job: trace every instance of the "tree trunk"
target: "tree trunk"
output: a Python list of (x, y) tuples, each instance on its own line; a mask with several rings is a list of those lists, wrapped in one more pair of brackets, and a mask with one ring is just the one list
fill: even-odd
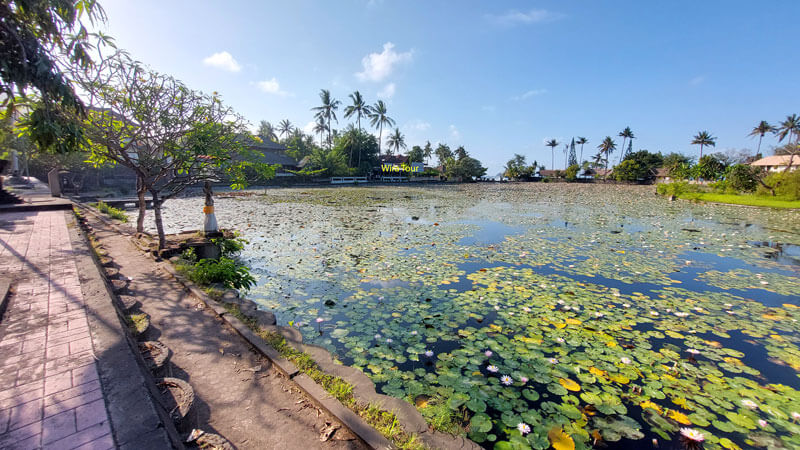
[(137, 233), (143, 233), (144, 231), (143, 227), (146, 211), (146, 204), (145, 195), (146, 191), (142, 177), (137, 175), (137, 185), (136, 189), (138, 198), (138, 210), (137, 224), (136, 229)]
[(581, 144), (581, 148), (580, 159), (579, 164), (582, 165), (583, 163), (583, 158), (582, 156), (583, 152), (583, 148), (584, 144)]
[(754, 155), (754, 158), (757, 158), (760, 153), (760, 147), (764, 134), (760, 134), (757, 150), (756, 155)]
[(158, 197), (158, 192), (154, 191), (151, 191), (153, 199), (153, 205), (155, 221), (159, 240), (158, 249), (163, 250), (166, 246), (166, 242), (164, 230), (161, 213), (161, 201)]
[(382, 153), (382, 123), (380, 124), (379, 133), (379, 157)]
[(626, 137), (623, 137), (623, 141), (621, 149), (620, 157), (618, 165), (619, 164), (621, 164), (623, 156), (624, 156), (625, 148)]
[[(700, 144), (700, 159), (702, 159), (703, 155), (703, 144)], [(699, 159), (698, 162), (699, 164)]]
[(357, 119), (358, 121), (358, 126), (359, 132), (358, 139), (358, 166), (360, 170), (361, 156), (361, 152), (362, 154), (361, 147), (361, 141), (362, 137), (361, 135), (360, 116), (360, 112)]

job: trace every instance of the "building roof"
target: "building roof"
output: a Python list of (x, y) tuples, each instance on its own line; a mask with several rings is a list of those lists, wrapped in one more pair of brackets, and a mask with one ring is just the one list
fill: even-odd
[(254, 140), (250, 145), (251, 148), (261, 150), (267, 149), (268, 150), (278, 150), (283, 151), (287, 150), (287, 147), (279, 143), (273, 141), (263, 136), (258, 136), (263, 142), (258, 142)]
[(408, 163), (408, 156), (400, 155), (381, 155), (379, 158), (379, 163), (384, 163), (397, 164)]
[[(772, 155), (774, 156), (769, 156), (750, 163), (750, 165), (757, 166), (788, 166), (791, 155)], [(792, 161), (792, 166), (800, 166), (800, 156), (796, 155)]]
[(250, 140), (247, 144), (251, 149), (260, 153), (263, 155), (260, 162), (267, 164), (278, 164), (285, 166), (294, 167), (298, 165), (298, 161), (285, 153), (287, 149), (284, 145), (275, 142), (263, 136), (259, 136), (261, 142), (254, 140)]
[(654, 170), (654, 175), (657, 177), (668, 177), (670, 172), (668, 168), (657, 168), (655, 169)]
[(562, 172), (564, 171), (556, 170), (540, 170), (539, 172), (540, 176), (545, 177), (551, 177), (555, 176), (557, 172)]

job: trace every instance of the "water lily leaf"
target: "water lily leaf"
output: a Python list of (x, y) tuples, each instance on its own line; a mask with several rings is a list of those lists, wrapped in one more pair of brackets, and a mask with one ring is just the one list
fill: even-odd
[(465, 404), (466, 407), (472, 411), (481, 413), (486, 411), (486, 404), (484, 401), (477, 398), (470, 398)]
[(575, 450), (575, 442), (569, 435), (565, 433), (561, 427), (555, 427), (550, 429), (548, 433), (548, 437), (552, 446), (556, 450)]
[(526, 389), (522, 391), (522, 396), (531, 401), (535, 401), (539, 400), (540, 396), (538, 392), (532, 389)]
[(740, 447), (729, 439), (727, 438), (724, 438), (720, 439), (719, 444), (724, 448), (730, 450), (741, 450), (741, 447)]
[(492, 428), (492, 424), (491, 420), (488, 415), (481, 413), (477, 413), (471, 418), (470, 423), (470, 428), (475, 431), (484, 433), (489, 432)]
[(450, 409), (456, 410), (462, 406), (466, 402), (471, 398), (466, 394), (460, 393), (456, 393), (448, 399), (447, 404)]
[(729, 433), (734, 431), (735, 427), (734, 425), (729, 422), (726, 422), (718, 420), (713, 420), (712, 423), (713, 424), (715, 428), (719, 429), (721, 431)]
[(566, 389), (573, 392), (580, 391), (580, 385), (576, 382), (570, 379), (560, 378), (559, 383)]

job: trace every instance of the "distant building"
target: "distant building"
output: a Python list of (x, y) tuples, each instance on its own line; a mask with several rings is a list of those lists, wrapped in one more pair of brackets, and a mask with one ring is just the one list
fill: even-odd
[(791, 160), (791, 166), (788, 171), (793, 171), (800, 167), (800, 155), (781, 155), (772, 155), (774, 156), (769, 156), (750, 163), (751, 166), (759, 167), (769, 172), (778, 172), (785, 171)]
[(563, 171), (559, 170), (540, 170), (539, 173), (540, 177), (545, 178), (558, 178), (563, 177)]
[(249, 146), (250, 149), (260, 154), (259, 162), (272, 165), (278, 164), (282, 167), (276, 171), (276, 177), (290, 177), (295, 175), (287, 172), (287, 170), (301, 170), (301, 164), (297, 160), (286, 153), (287, 147), (282, 144), (273, 141), (265, 137), (261, 136), (262, 142), (253, 141)]
[(670, 176), (670, 172), (668, 168), (658, 168), (654, 170), (654, 177), (656, 183), (669, 183), (673, 181)]

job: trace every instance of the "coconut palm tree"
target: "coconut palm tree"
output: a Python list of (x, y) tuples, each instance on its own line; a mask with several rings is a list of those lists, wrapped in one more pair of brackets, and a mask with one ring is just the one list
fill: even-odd
[(269, 140), (273, 140), (273, 141), (277, 140), (277, 135), (275, 129), (271, 123), (263, 119), (260, 123), (257, 133), (260, 136)]
[(292, 124), (288, 119), (285, 119), (280, 122), (279, 123), (278, 127), (278, 131), (281, 136), (285, 138), (292, 134), (293, 129), (294, 131), (294, 127)]
[[(354, 115), (356, 116), (358, 129), (360, 133), (362, 130), (360, 122), (362, 116), (368, 116), (371, 111), (371, 107), (365, 103), (362, 96), (359, 91), (354, 91), (349, 97), (353, 103), (347, 106), (344, 111), (345, 118), (349, 118)], [(358, 147), (358, 165), (360, 168), (361, 156), (361, 141), (359, 138)], [(350, 164), (352, 164), (352, 153), (351, 151), (350, 160)]]
[(604, 180), (608, 175), (608, 164), (610, 156), (616, 148), (616, 144), (610, 136), (607, 136), (597, 148), (600, 150), (600, 154), (604, 155), (604, 165), (605, 171)]
[(555, 167), (554, 160), (554, 148), (560, 144), (556, 139), (551, 139), (545, 143), (545, 145), (551, 147), (551, 167)]
[(387, 109), (385, 104), (382, 100), (378, 100), (369, 113), (370, 122), (373, 127), (379, 128), (379, 154), (381, 150), (382, 140), (382, 129), (384, 125), (390, 127), (395, 125), (395, 121), (387, 115)]
[(404, 139), (404, 135), (400, 132), (399, 128), (395, 128), (395, 132), (387, 137), (387, 143), (390, 149), (393, 148), (398, 154), (401, 148), (406, 149), (407, 147)]
[(578, 137), (577, 141), (576, 139), (576, 144), (580, 144), (581, 146), (581, 150), (579, 164), (583, 164), (583, 157), (582, 159), (583, 151), (583, 145), (589, 142), (587, 138), (585, 137)]
[[(780, 125), (777, 129), (776, 134), (777, 134), (779, 143), (788, 136), (788, 145), (790, 158), (785, 170), (788, 171), (792, 166), (794, 157), (800, 150), (800, 117), (793, 113), (792, 115), (787, 117)], [(795, 136), (795, 141), (794, 146), (792, 146), (792, 136)]]
[(433, 152), (433, 150), (430, 141), (426, 141), (426, 145), (423, 149), (423, 155), (425, 160), (425, 164), (427, 165), (430, 157), (432, 156)]
[(757, 156), (760, 152), (760, 146), (763, 138), (766, 133), (773, 133), (777, 131), (777, 128), (771, 125), (766, 121), (762, 120), (749, 134), (749, 136), (754, 136), (758, 135), (759, 139), (756, 154), (753, 156)]
[(323, 117), (317, 117), (317, 119), (313, 129), (313, 132), (320, 135), (320, 146), (322, 146), (324, 138), (324, 134), (329, 130)]
[(800, 118), (795, 114), (789, 115), (785, 120), (780, 123), (780, 125), (775, 132), (777, 134), (779, 143), (788, 137), (789, 144), (791, 144), (792, 137), (795, 137), (796, 141), (800, 139)]
[[(630, 127), (626, 127), (625, 129), (618, 134), (618, 136), (623, 137), (622, 149), (624, 150), (625, 148), (626, 139), (634, 139), (634, 135)], [(621, 152), (620, 157), (620, 164), (622, 160), (625, 152)]]
[(329, 150), (332, 146), (331, 125), (332, 121), (338, 121), (336, 117), (336, 111), (340, 105), (340, 101), (333, 98), (328, 90), (322, 89), (319, 94), (320, 99), (322, 103), (320, 106), (312, 108), (312, 110), (317, 112), (315, 117), (320, 118), (320, 117), (324, 118), (327, 123), (328, 139), (328, 144)]
[(716, 137), (711, 136), (711, 134), (706, 131), (702, 131), (693, 137), (691, 144), (694, 145), (700, 145), (700, 159), (703, 155), (703, 147), (708, 146), (715, 147), (715, 143)]

